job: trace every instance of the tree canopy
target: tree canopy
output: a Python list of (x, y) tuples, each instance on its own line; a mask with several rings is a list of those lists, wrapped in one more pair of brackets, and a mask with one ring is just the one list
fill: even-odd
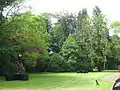
[[(110, 36), (109, 34), (110, 28), (108, 28), (108, 23), (105, 16), (102, 12), (99, 7), (96, 6), (93, 10), (93, 15), (90, 17), (88, 13), (86, 8), (83, 8), (77, 15), (72, 13), (66, 12), (54, 14), (47, 13), (43, 13), (38, 15), (31, 14), (33, 13), (29, 11), (22, 13), (18, 13), (15, 11), (11, 16), (7, 17), (3, 14), (7, 8), (9, 8), (7, 12), (12, 9), (12, 5), (14, 7), (24, 1), (22, 0), (2, 0), (4, 1), (0, 1), (1, 5), (0, 10), (1, 15), (0, 18), (1, 25), (0, 23), (0, 70), (2, 70), (5, 72), (17, 72), (16, 68), (17, 66), (16, 62), (20, 59), (18, 56), (20, 53), (22, 56), (21, 61), (23, 65), (21, 66), (23, 67), (27, 70), (42, 69), (37, 71), (45, 71), (60, 72), (67, 71), (72, 72), (70, 71), (84, 70), (93, 71), (94, 67), (101, 71), (105, 69), (115, 69), (116, 65), (120, 63), (119, 50), (120, 52), (120, 41), (119, 43), (120, 37), (116, 35)], [(115, 32), (119, 32), (120, 21), (119, 23), (119, 21), (111, 23), (111, 27)], [(57, 22), (53, 24), (52, 22), (52, 18), (58, 19), (57, 20)]]

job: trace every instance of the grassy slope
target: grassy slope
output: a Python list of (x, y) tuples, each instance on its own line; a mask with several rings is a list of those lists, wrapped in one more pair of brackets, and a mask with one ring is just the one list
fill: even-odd
[[(44, 74), (30, 74), (30, 80), (28, 81), (5, 81), (3, 77), (0, 78), (0, 90), (111, 90), (112, 84), (113, 84), (112, 82), (108, 82), (104, 81), (104, 76), (109, 75), (112, 73), (110, 72), (103, 72), (101, 73), (91, 73), (85, 74), (69, 73), (52, 73), (46, 74), (48, 73)], [(95, 82), (96, 78), (100, 83), (100, 84), (98, 87)]]

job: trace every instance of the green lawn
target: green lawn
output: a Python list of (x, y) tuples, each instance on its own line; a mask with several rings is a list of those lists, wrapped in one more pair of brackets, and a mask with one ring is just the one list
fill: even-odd
[[(5, 81), (3, 77), (0, 77), (0, 90), (111, 90), (113, 83), (111, 82), (105, 81), (104, 78), (106, 75), (110, 75), (114, 72), (98, 72), (94, 73), (83, 74), (71, 73), (52, 73), (36, 74), (30, 74), (30, 80), (28, 81)], [(97, 87), (95, 80), (97, 79), (100, 83), (99, 87), (98, 85)]]

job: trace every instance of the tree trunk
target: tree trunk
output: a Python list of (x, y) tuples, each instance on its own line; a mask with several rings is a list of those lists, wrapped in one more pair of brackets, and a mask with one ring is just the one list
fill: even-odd
[(107, 69), (106, 68), (106, 56), (103, 58), (105, 58), (104, 61), (103, 70)]

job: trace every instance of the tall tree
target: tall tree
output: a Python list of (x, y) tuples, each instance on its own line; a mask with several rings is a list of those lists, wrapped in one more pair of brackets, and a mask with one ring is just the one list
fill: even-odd
[(83, 10), (79, 12), (77, 19), (77, 23), (76, 36), (76, 42), (78, 43), (79, 49), (79, 60), (80, 58), (79, 63), (85, 63), (83, 64), (79, 64), (81, 65), (85, 65), (81, 67), (86, 68), (88, 69), (89, 68), (90, 70), (90, 66), (92, 68), (91, 66), (92, 64), (90, 56), (92, 52), (91, 49), (92, 45), (91, 47), (91, 25), (90, 27), (91, 24), (90, 19), (87, 12), (87, 9), (81, 9)]
[(95, 57), (94, 61), (95, 59), (94, 63), (95, 61), (96, 68), (97, 66), (100, 72), (102, 70), (100, 69), (105, 69), (105, 65), (107, 60), (106, 61), (106, 57), (109, 51), (109, 41), (108, 43), (109, 32), (107, 27), (107, 23), (105, 17), (102, 13), (98, 6), (96, 6), (93, 11), (93, 15), (92, 20), (93, 24), (92, 22), (93, 26), (92, 24), (93, 29), (92, 27), (93, 31), (92, 30), (93, 34), (94, 39), (93, 37), (94, 42), (93, 43)]
[(71, 34), (75, 33), (76, 29), (76, 16), (74, 14), (66, 12), (63, 12), (63, 14), (57, 14), (55, 15), (58, 21), (57, 22), (53, 28), (52, 34), (53, 32), (52, 36), (53, 34), (53, 38), (54, 42), (53, 40), (53, 45), (57, 45), (54, 47), (58, 48), (58, 51), (56, 52), (60, 52), (63, 44), (66, 40), (69, 35), (70, 34)]
[(116, 69), (117, 69), (117, 65), (120, 64), (120, 52), (119, 54), (120, 50), (120, 37), (116, 35), (111, 35), (113, 36), (110, 36), (111, 41), (110, 42), (110, 51), (108, 56), (107, 57), (107, 68), (109, 69), (113, 69), (111, 70)]
[(75, 39), (74, 35), (69, 35), (65, 42), (64, 43), (62, 47), (62, 55), (65, 59), (65, 61), (67, 65), (65, 66), (67, 66), (66, 69), (68, 71), (77, 71), (75, 70), (79, 68), (78, 65), (79, 64), (81, 63), (77, 63), (77, 59), (80, 59), (78, 58), (79, 54), (79, 48), (75, 40)]

